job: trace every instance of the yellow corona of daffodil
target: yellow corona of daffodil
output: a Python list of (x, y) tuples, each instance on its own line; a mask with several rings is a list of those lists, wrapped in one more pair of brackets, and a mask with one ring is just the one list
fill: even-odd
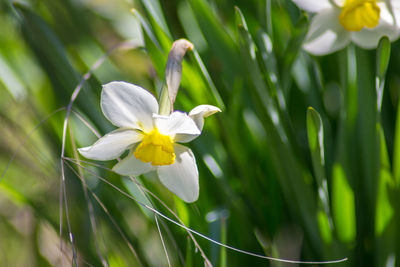
[(399, 24), (400, 20), (400, 0), (293, 0), (299, 8), (311, 13), (316, 13), (311, 22), (310, 28), (304, 42), (303, 48), (310, 53), (316, 55), (325, 55), (340, 50), (352, 42), (363, 48), (369, 49), (376, 48), (380, 39), (385, 35), (392, 41), (396, 40), (399, 36), (400, 32)]
[(139, 86), (123, 82), (112, 82), (103, 86), (101, 97), (101, 107), (104, 114), (118, 129), (105, 135), (91, 146), (78, 149), (80, 153), (86, 158), (98, 160), (109, 160), (118, 158), (124, 151), (129, 150), (129, 154), (113, 167), (114, 171), (122, 175), (139, 175), (152, 171), (156, 171), (161, 182), (171, 191), (187, 203), (197, 200), (199, 194), (198, 171), (194, 155), (190, 149), (178, 143), (189, 142), (201, 134), (204, 122), (204, 118), (220, 111), (219, 108), (209, 105), (200, 105), (191, 110), (188, 114), (179, 111), (175, 111), (165, 116), (159, 114), (159, 106), (155, 97), (147, 91)]

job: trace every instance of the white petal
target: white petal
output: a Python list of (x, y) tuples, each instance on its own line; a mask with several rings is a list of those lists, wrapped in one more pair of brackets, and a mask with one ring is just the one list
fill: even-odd
[(185, 113), (178, 111), (176, 111), (167, 116), (154, 115), (156, 126), (161, 134), (168, 135), (174, 138), (176, 134), (188, 134), (199, 135), (200, 132), (192, 118), (191, 118)]
[(338, 7), (343, 7), (345, 3), (346, 0), (332, 0), (333, 2), (332, 3)]
[(376, 48), (378, 44), (380, 39), (384, 36), (388, 37), (390, 41), (394, 41), (398, 38), (400, 33), (398, 28), (396, 27), (395, 22), (392, 16), (389, 12), (385, 5), (380, 5), (381, 11), (381, 18), (379, 22), (378, 26), (372, 29), (365, 28), (358, 32), (353, 32), (351, 37), (352, 41), (362, 48), (369, 49)]
[(219, 108), (211, 105), (200, 105), (194, 108), (189, 112), (189, 116), (194, 120), (200, 131), (201, 130), (202, 130), (204, 123), (204, 118), (205, 118), (214, 114), (221, 111)]
[(101, 107), (104, 114), (113, 124), (119, 127), (128, 127), (140, 129), (146, 131), (153, 129), (153, 124), (152, 113), (158, 113), (158, 103), (154, 96), (146, 90), (138, 86), (124, 82), (111, 82), (103, 86), (101, 97)]
[(142, 138), (142, 134), (136, 130), (130, 129), (125, 129), (121, 128), (109, 133), (102, 137), (91, 146), (77, 149), (84, 157), (91, 159), (100, 160), (109, 160), (114, 159), (120, 156), (124, 151), (128, 149), (135, 143), (139, 142)]
[(324, 10), (319, 13), (313, 18), (308, 32), (303, 45), (303, 48), (308, 52), (315, 55), (324, 55), (332, 53), (341, 49), (345, 47), (350, 41), (350, 32), (346, 31), (339, 22), (338, 18), (340, 13), (340, 9), (335, 8)]
[[(391, 11), (390, 12), (394, 14), (397, 26), (399, 27), (400, 25), (400, 1), (396, 0), (391, 0), (393, 1), (389, 1), (391, 6), (388, 7), (391, 7)], [(385, 0), (387, 1), (389, 0)]]
[(390, 41), (392, 41), (396, 40), (399, 36), (399, 31), (392, 26), (393, 25), (381, 24), (376, 28), (372, 30), (368, 29), (364, 29), (359, 32), (354, 33), (351, 38), (353, 42), (357, 44), (359, 46), (366, 49), (373, 49), (377, 47), (380, 39), (384, 36), (388, 37)]
[(398, 30), (393, 27), (392, 25), (382, 24), (375, 28), (371, 30), (372, 29), (364, 29), (359, 32), (355, 32), (352, 36), (351, 38), (353, 42), (357, 44), (359, 46), (366, 49), (371, 49), (376, 48), (378, 44), (380, 39), (384, 36), (388, 36), (391, 41), (393, 41), (397, 39), (399, 35), (399, 34)]
[(324, 9), (331, 8), (332, 6), (329, 0), (293, 0), (293, 1), (299, 8), (308, 12), (318, 12)]
[(390, 10), (393, 6), (389, 6), (387, 5), (391, 3), (378, 2), (380, 3), (377, 3), (380, 9), (380, 22), (379, 22), (380, 24), (382, 20), (389, 24), (395, 24), (395, 21), (393, 15), (395, 14), (394, 9)]
[(157, 170), (160, 181), (171, 191), (175, 194), (180, 198), (186, 202), (193, 202), (198, 199), (199, 191), (198, 172), (196, 163), (194, 155), (190, 149), (181, 145), (175, 144), (174, 147), (176, 156), (175, 163), (171, 165), (159, 166)]
[(154, 168), (151, 164), (152, 163), (145, 163), (139, 160), (135, 157), (133, 153), (130, 153), (130, 154), (118, 163), (113, 167), (113, 171), (121, 175), (128, 175), (126, 176), (132, 175), (137, 176), (151, 171), (155, 169)]
[[(199, 105), (191, 110), (189, 113), (189, 117), (191, 117), (196, 124), (201, 133), (204, 123), (204, 118), (205, 118), (214, 114), (214, 113), (221, 112), (221, 110), (217, 107), (210, 105)], [(182, 143), (189, 142), (196, 138), (199, 135), (178, 134), (175, 137), (175, 141), (178, 142)]]

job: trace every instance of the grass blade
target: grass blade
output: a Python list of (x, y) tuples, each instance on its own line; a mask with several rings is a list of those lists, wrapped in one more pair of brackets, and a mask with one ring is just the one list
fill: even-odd
[(327, 217), (332, 230), (332, 228), (329, 204), (328, 185), (326, 178), (325, 171), (325, 163), (324, 140), (324, 132), (322, 120), (318, 112), (314, 108), (309, 107), (307, 111), (307, 124), (308, 138), (312, 161), (314, 172), (317, 181), (319, 196), (319, 198)]

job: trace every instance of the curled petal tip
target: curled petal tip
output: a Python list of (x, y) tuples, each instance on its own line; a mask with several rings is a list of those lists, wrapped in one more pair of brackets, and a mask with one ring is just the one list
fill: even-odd
[(201, 114), (203, 118), (205, 118), (214, 114), (218, 112), (222, 112), (221, 109), (215, 106), (209, 105), (200, 105), (194, 108), (189, 112), (189, 116), (195, 116)]
[(188, 51), (192, 51), (194, 49), (194, 45), (189, 41), (186, 39), (182, 38), (177, 40), (173, 43), (172, 48), (171, 50), (176, 49), (182, 50), (183, 54)]
[(214, 107), (216, 108), (209, 111), (210, 112), (205, 113), (204, 117), (207, 117), (219, 112), (223, 112), (222, 111), (220, 108), (216, 107)]

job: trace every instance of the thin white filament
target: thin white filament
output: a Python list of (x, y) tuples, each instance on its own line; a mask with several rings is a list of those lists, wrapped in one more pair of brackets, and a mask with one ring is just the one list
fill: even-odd
[[(136, 251), (133, 247), (133, 246), (125, 235), (122, 230), (112, 216), (104, 204), (93, 191), (89, 188), (86, 189), (91, 193), (93, 197), (103, 210), (104, 212), (108, 217), (113, 225), (117, 230), (126, 243), (131, 252), (135, 257), (137, 259), (140, 266), (144, 266), (140, 260), (140, 259)], [(72, 166), (68, 163), (66, 163), (67, 165), (74, 174), (82, 180), (83, 179)]]
[[(128, 177), (136, 184), (138, 185), (139, 189), (144, 194), (147, 199), (151, 202), (151, 200), (147, 194), (148, 193), (167, 209), (181, 224), (184, 224), (181, 220), (161, 199), (156, 196), (151, 192), (140, 184), (133, 176)], [(210, 261), (207, 257), (202, 249), (194, 237), (191, 232), (187, 232), (189, 236), (193, 242), (197, 250), (199, 250), (201, 255), (205, 262), (206, 267), (207, 266), (212, 266)], [(88, 121), (83, 118), (80, 114), (72, 109), (72, 111), (94, 134), (99, 138), (102, 136), (92, 127)], [(85, 162), (86, 163), (96, 165), (92, 163), (90, 163), (92, 162), (82, 161)], [(102, 166), (98, 165), (96, 166), (99, 167), (103, 168)], [(120, 161), (120, 158), (117, 158), (118, 161)], [(105, 168), (109, 171), (111, 171), (109, 169)], [(155, 217), (156, 219), (157, 221), (157, 217)], [(78, 162), (77, 159), (76, 162)]]
[[(106, 180), (90, 170), (83, 166), (80, 166), (90, 173), (98, 178), (102, 181), (106, 183), (125, 196), (133, 200), (141, 206), (146, 208), (159, 216), (172, 223), (196, 235), (213, 243), (231, 250), (244, 254), (259, 258), (266, 259), (273, 261), (288, 263), (295, 264), (332, 264), (347, 261), (347, 257), (342, 259), (327, 261), (301, 261), (285, 259), (278, 258), (267, 256), (239, 249), (225, 244), (215, 240), (182, 224), (172, 219), (155, 209), (139, 201), (134, 197), (125, 192), (110, 182)], [(67, 160), (74, 162), (74, 160), (70, 158), (64, 158)], [(111, 171), (108, 168), (102, 167), (103, 169)], [(85, 162), (84, 160), (80, 162)]]
[(73, 252), (73, 260), (76, 267), (78, 267), (76, 256), (75, 246), (73, 242), (73, 237), (70, 225), (69, 218), (66, 193), (65, 186), (65, 172), (63, 162), (63, 158), (65, 154), (66, 135), (69, 117), (71, 112), (72, 106), (81, 90), (83, 88), (83, 84), (90, 78), (94, 70), (98, 68), (107, 58), (111, 53), (117, 49), (122, 48), (136, 48), (140, 45), (138, 43), (130, 42), (124, 42), (113, 47), (106, 52), (100, 59), (95, 62), (86, 74), (84, 74), (82, 79), (73, 92), (69, 103), (67, 109), (67, 113), (64, 119), (63, 127), (62, 142), (62, 146), (60, 159), (61, 171), (60, 196), (60, 203), (59, 207), (60, 213), (60, 227), (59, 231), (60, 239), (60, 250), (62, 250), (62, 216), (63, 212), (62, 205), (63, 201), (65, 202), (66, 212), (65, 210), (67, 224), (72, 248)]

